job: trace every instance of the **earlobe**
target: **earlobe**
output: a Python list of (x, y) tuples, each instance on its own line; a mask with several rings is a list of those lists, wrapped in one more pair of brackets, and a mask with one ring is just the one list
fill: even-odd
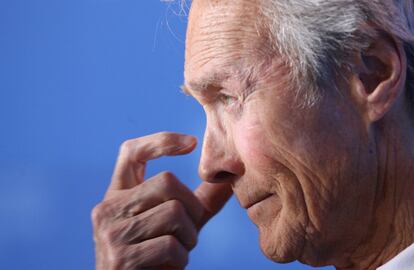
[(354, 89), (364, 107), (364, 112), (368, 121), (372, 123), (381, 119), (392, 107), (395, 103), (399, 95), (403, 93), (406, 73), (406, 58), (403, 46), (387, 36), (377, 39), (360, 57), (357, 70), (358, 76), (354, 85)]

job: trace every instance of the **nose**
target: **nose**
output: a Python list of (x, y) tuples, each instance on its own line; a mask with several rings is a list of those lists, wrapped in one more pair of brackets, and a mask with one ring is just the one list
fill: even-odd
[(244, 174), (244, 165), (237, 152), (233, 142), (227, 132), (224, 132), (224, 129), (218, 126), (215, 126), (208, 123), (205, 131), (201, 157), (199, 167), (199, 175), (202, 180), (213, 183), (217, 183), (232, 182)]

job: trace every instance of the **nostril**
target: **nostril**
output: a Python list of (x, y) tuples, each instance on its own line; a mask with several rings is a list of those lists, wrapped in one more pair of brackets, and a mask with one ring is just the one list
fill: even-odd
[(235, 175), (232, 173), (225, 171), (221, 171), (219, 172), (214, 175), (214, 179), (219, 180), (224, 180), (228, 179), (226, 180), (233, 178)]

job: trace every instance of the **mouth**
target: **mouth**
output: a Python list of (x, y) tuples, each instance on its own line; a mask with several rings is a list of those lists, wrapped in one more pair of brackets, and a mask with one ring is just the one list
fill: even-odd
[(248, 203), (248, 204), (243, 208), (248, 209), (256, 204), (261, 202), (272, 196), (274, 194), (267, 193), (262, 196), (258, 197), (257, 199), (253, 201)]

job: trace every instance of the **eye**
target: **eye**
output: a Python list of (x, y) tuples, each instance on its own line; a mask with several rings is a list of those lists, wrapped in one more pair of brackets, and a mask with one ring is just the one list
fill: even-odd
[(221, 93), (220, 92), (219, 97), (220, 102), (226, 105), (227, 105), (231, 104), (237, 100), (238, 99), (234, 97), (223, 93)]

